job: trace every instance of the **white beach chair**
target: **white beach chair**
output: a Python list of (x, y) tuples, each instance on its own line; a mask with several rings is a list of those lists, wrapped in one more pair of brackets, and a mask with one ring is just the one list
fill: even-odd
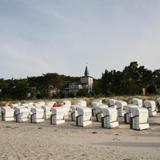
[(71, 107), (71, 101), (67, 100), (63, 100), (63, 105), (66, 106)]
[(102, 110), (104, 108), (108, 108), (108, 105), (101, 104), (103, 105), (99, 105), (95, 107), (95, 114), (97, 122), (101, 122), (101, 118), (103, 117)]
[(156, 105), (155, 101), (151, 100), (146, 100), (144, 101), (144, 105), (148, 110), (150, 118), (151, 117), (153, 117), (157, 115), (156, 106)]
[(41, 102), (34, 103), (35, 108), (36, 107), (40, 107), (45, 106), (45, 102), (43, 101), (39, 101)]
[(130, 123), (130, 119), (132, 116), (131, 109), (134, 108), (142, 108), (137, 105), (131, 104), (126, 105), (128, 106), (124, 106), (125, 113), (124, 116), (124, 121), (127, 125), (128, 124)]
[(100, 99), (96, 100), (98, 99), (94, 100), (91, 102), (92, 114), (93, 117), (96, 116), (96, 110), (97, 106), (103, 105), (102, 104), (102, 100)]
[(140, 107), (143, 107), (143, 100), (138, 98), (133, 98), (132, 100), (132, 104), (136, 105)]
[(130, 122), (130, 128), (136, 130), (140, 130), (149, 129), (149, 125), (148, 120), (149, 116), (148, 115), (148, 110), (145, 108), (131, 108), (131, 114), (132, 114)]
[(64, 116), (65, 118), (65, 112), (63, 107), (58, 107), (56, 108), (52, 108), (51, 111), (52, 112), (50, 121), (52, 125), (57, 125), (65, 123), (65, 121)]
[(9, 106), (5, 106), (1, 108), (1, 111), (2, 121), (14, 121), (14, 109)]
[(103, 128), (115, 128), (119, 126), (118, 117), (118, 113), (116, 109), (114, 108), (109, 108), (111, 107), (107, 108), (103, 108), (102, 111), (103, 116), (101, 121), (102, 127)]
[(84, 100), (78, 100), (75, 105), (86, 107), (87, 107), (87, 102)]
[(45, 106), (42, 106), (43, 111), (44, 109), (44, 118), (45, 120), (50, 119), (51, 114), (52, 112), (51, 111), (51, 107), (52, 109), (51, 105), (44, 105)]
[(31, 109), (35, 107), (33, 102), (29, 102), (27, 103), (23, 103), (22, 106), (28, 109), (30, 112), (31, 114)]
[(117, 100), (113, 99), (109, 99), (108, 102), (109, 107), (116, 105)]
[(157, 99), (157, 111), (160, 112), (160, 97), (158, 98)]
[(28, 109), (24, 106), (18, 106), (20, 107), (16, 107), (15, 110), (14, 114), (16, 122), (25, 122), (29, 121), (29, 118), (30, 110)]
[(102, 99), (95, 99), (91, 101), (91, 106), (92, 106), (96, 104), (102, 104)]
[(77, 107), (84, 107), (82, 106), (76, 105), (72, 105), (70, 111), (70, 117), (71, 121), (76, 121), (77, 111)]
[(2, 107), (0, 107), (0, 119), (2, 119), (2, 115), (1, 111)]
[(35, 108), (34, 103), (29, 103), (23, 106), (28, 109), (30, 112), (30, 116), (32, 114), (31, 109), (34, 108)]
[(124, 116), (125, 112), (124, 107), (127, 106), (127, 102), (123, 101), (116, 101), (116, 104), (118, 113), (118, 117), (119, 121), (123, 121), (124, 120)]
[(70, 118), (71, 106), (69, 105), (64, 105), (60, 107), (63, 108), (64, 112), (64, 118), (65, 120), (69, 120)]
[(31, 123), (37, 123), (44, 122), (44, 109), (40, 107), (32, 107), (31, 110)]
[(84, 127), (92, 124), (91, 117), (92, 115), (91, 108), (85, 107), (77, 107), (77, 111), (76, 122), (76, 126)]
[(21, 104), (19, 101), (19, 103), (15, 103), (11, 104), (11, 107), (14, 108), (22, 105)]
[(50, 107), (50, 108), (54, 107), (52, 106), (57, 102), (53, 101), (49, 101), (45, 103), (45, 105)]

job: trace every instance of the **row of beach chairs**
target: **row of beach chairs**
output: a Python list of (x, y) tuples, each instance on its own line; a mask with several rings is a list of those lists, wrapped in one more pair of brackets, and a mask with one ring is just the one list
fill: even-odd
[(131, 104), (127, 104), (127, 102), (113, 99), (109, 99), (107, 104), (102, 103), (102, 99), (96, 99), (91, 102), (91, 106), (87, 108), (87, 102), (83, 100), (79, 100), (73, 106), (70, 101), (66, 100), (58, 107), (54, 107), (54, 102), (44, 103), (46, 102), (30, 103), (25, 103), (23, 104), (19, 103), (10, 105), (12, 106), (7, 106), (1, 107), (1, 119), (4, 121), (29, 122), (33, 123), (38, 123), (43, 122), (49, 118), (52, 125), (56, 125), (63, 124), (67, 120), (75, 121), (75, 125), (78, 126), (84, 127), (92, 124), (93, 119), (101, 123), (102, 128), (117, 128), (122, 123), (130, 124), (130, 128), (136, 130), (143, 130), (149, 128), (149, 117), (157, 116), (157, 111), (156, 102), (152, 100), (146, 100), (144, 101), (137, 98), (133, 98)]

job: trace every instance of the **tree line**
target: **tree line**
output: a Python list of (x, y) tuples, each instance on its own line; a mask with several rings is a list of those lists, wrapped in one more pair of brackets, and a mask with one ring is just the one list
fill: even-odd
[(41, 75), (43, 76), (32, 77), (28, 77), (25, 79), (10, 79), (8, 80), (0, 79), (0, 99), (3, 100), (16, 100), (29, 99), (54, 98), (60, 98), (64, 96), (62, 92), (63, 88), (64, 88), (69, 84), (67, 83), (79, 81), (79, 77), (74, 77), (62, 75), (60, 75), (56, 73), (48, 73), (46, 74)]
[(139, 66), (137, 62), (131, 62), (130, 65), (125, 67), (123, 71), (118, 71), (114, 70), (110, 71), (106, 70), (105, 71), (102, 75), (100, 87), (102, 89), (101, 92), (106, 95), (137, 95), (142, 93), (142, 89), (145, 90), (146, 94), (157, 94), (159, 93), (160, 85), (160, 70), (158, 69), (153, 71), (148, 69), (143, 66)]
[[(105, 70), (100, 79), (94, 79), (93, 92), (88, 94), (85, 90), (80, 90), (77, 96), (103, 96), (124, 95), (138, 95), (142, 93), (142, 89), (144, 89), (148, 95), (153, 94), (158, 94), (160, 91), (160, 70), (158, 69), (153, 71), (148, 69), (143, 66), (139, 66), (137, 62), (132, 62), (121, 71), (111, 70), (112, 71)], [(10, 79), (6, 80), (4, 79), (0, 79), (0, 100), (15, 100), (28, 99), (49, 98), (61, 98), (65, 97), (63, 90), (69, 83), (74, 82), (79, 83), (80, 77), (74, 77), (62, 75), (55, 73), (48, 73), (41, 76), (33, 77), (28, 77), (25, 79)], [(74, 95), (67, 95), (72, 97), (76, 95)]]

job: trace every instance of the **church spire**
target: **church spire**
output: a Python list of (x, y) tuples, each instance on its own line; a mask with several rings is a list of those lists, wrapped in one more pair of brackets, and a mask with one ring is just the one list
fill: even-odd
[(89, 76), (88, 67), (86, 66), (84, 74), (85, 76)]

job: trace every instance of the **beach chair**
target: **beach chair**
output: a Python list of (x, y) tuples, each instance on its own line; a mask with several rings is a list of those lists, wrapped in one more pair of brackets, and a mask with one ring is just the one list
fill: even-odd
[(25, 122), (29, 121), (29, 118), (30, 110), (24, 106), (20, 106), (18, 107), (17, 107), (13, 110), (15, 110), (14, 114), (16, 123), (17, 122)]
[(109, 99), (108, 102), (109, 107), (117, 105), (116, 104), (117, 100), (113, 99)]
[(137, 105), (131, 104), (126, 105), (128, 106), (124, 106), (125, 113), (124, 116), (124, 121), (127, 125), (128, 124), (130, 123), (130, 119), (132, 116), (131, 109), (134, 108), (142, 108)]
[(27, 102), (29, 103), (24, 103), (20, 106), (22, 106), (29, 109), (30, 110), (32, 110), (30, 109), (34, 107), (34, 103), (32, 102)]
[(95, 114), (97, 122), (101, 122), (101, 119), (103, 115), (102, 112), (103, 107), (104, 108), (108, 108), (108, 105), (107, 105), (101, 104), (103, 105), (99, 105), (95, 107)]
[(50, 107), (51, 109), (53, 107), (56, 102), (52, 101), (48, 101), (50, 102), (46, 102), (45, 105)]
[(110, 129), (111, 128), (115, 128), (119, 127), (118, 116), (118, 114), (117, 109), (113, 108), (109, 108), (111, 107), (107, 108), (103, 108), (102, 110), (102, 113), (103, 115), (101, 119), (103, 120), (101, 120), (102, 128), (106, 128)]
[(14, 121), (14, 109), (9, 106), (5, 106), (1, 108), (1, 113), (2, 121)]
[(61, 108), (63, 108), (64, 112), (64, 118), (65, 120), (69, 120), (70, 118), (71, 106), (69, 105), (62, 105)]
[(97, 106), (103, 105), (102, 104), (102, 100), (100, 99), (96, 99), (91, 102), (92, 114), (93, 117), (96, 116), (96, 110)]
[(133, 98), (132, 100), (132, 104), (136, 105), (140, 107), (143, 107), (143, 100), (138, 98)]
[(91, 108), (85, 107), (77, 107), (76, 123), (76, 126), (84, 127), (92, 124), (91, 117), (92, 115)]
[(130, 121), (130, 128), (136, 130), (140, 130), (149, 129), (149, 125), (148, 118), (149, 118), (148, 111), (146, 108), (131, 108), (130, 110), (132, 115)]
[(36, 107), (40, 107), (45, 106), (45, 102), (43, 101), (39, 101), (41, 102), (34, 103), (35, 108)]
[(156, 106), (156, 105), (155, 101), (151, 100), (146, 100), (144, 101), (144, 105), (148, 110), (150, 118), (151, 117), (153, 117), (157, 115)]
[(44, 109), (44, 118), (45, 120), (50, 119), (51, 113), (52, 113), (51, 110), (52, 106), (50, 105), (45, 105), (43, 106), (42, 107), (43, 111)]
[(2, 107), (0, 107), (0, 119), (2, 119), (2, 115), (1, 111)]
[(102, 104), (102, 99), (93, 99), (91, 102), (91, 106), (95, 104), (95, 103)]
[(44, 122), (44, 109), (40, 107), (32, 107), (31, 110), (31, 118), (30, 116), (31, 120), (31, 123), (37, 123)]
[(52, 112), (50, 121), (51, 123), (51, 125), (57, 125), (65, 123), (65, 118), (64, 120), (65, 116), (65, 112), (63, 107), (59, 107), (55, 108), (52, 108), (51, 111)]
[(76, 121), (77, 111), (77, 107), (84, 107), (82, 106), (76, 105), (72, 105), (70, 111), (70, 117), (71, 121)]
[(160, 97), (158, 98), (157, 99), (157, 111), (160, 112)]
[(63, 102), (63, 106), (66, 106), (71, 107), (71, 101), (67, 100), (64, 100)]
[(123, 121), (124, 120), (124, 116), (125, 112), (124, 107), (127, 106), (127, 102), (123, 101), (116, 101), (116, 104), (118, 113), (118, 117), (119, 121)]
[(21, 104), (19, 101), (19, 103), (15, 103), (11, 104), (11, 107), (14, 108), (22, 105)]
[(87, 107), (87, 102), (84, 100), (78, 100), (75, 105), (86, 107)]
[(30, 116), (32, 114), (31, 109), (34, 108), (35, 108), (34, 103), (30, 102), (32, 103), (25, 103), (25, 106), (24, 104), (22, 105), (30, 111)]

